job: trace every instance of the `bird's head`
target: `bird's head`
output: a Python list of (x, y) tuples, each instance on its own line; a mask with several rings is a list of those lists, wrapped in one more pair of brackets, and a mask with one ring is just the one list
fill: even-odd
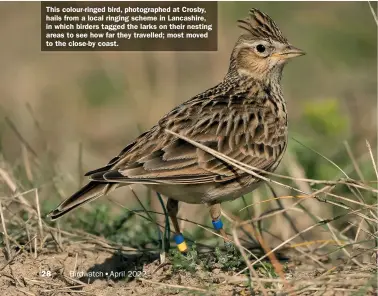
[(240, 75), (246, 75), (258, 79), (272, 78), (281, 75), (283, 66), (289, 59), (306, 54), (303, 51), (291, 45), (278, 28), (272, 19), (267, 15), (256, 9), (251, 9), (248, 18), (238, 21), (238, 26), (248, 32), (240, 36), (233, 50), (231, 57), (231, 67)]

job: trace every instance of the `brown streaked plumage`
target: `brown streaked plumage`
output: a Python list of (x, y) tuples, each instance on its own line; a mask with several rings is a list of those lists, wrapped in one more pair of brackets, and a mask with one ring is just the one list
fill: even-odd
[(177, 232), (179, 232), (176, 218), (178, 201), (190, 203), (205, 203), (212, 206), (211, 214), (214, 221), (220, 216), (219, 203), (237, 198), (244, 194), (253, 190), (258, 184), (259, 180), (252, 176), (229, 165), (198, 148), (165, 132), (166, 129), (172, 130), (246, 164), (268, 171), (274, 171), (279, 164), (287, 145), (287, 112), (280, 84), (283, 66), (289, 58), (305, 54), (300, 50), (291, 46), (273, 21), (265, 14), (256, 9), (252, 9), (247, 19), (239, 21), (239, 26), (247, 31), (240, 36), (231, 55), (229, 69), (223, 81), (217, 85), (181, 104), (168, 113), (152, 128), (138, 137), (104, 167), (87, 173), (90, 182), (79, 191), (64, 201), (53, 211), (49, 214), (52, 219), (56, 219), (80, 205), (101, 196), (122, 185), (136, 183), (143, 184), (169, 197), (169, 212)]

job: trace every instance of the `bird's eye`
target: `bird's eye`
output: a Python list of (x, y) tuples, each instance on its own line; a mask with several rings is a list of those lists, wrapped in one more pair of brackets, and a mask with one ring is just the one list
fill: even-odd
[(256, 50), (260, 53), (266, 52), (265, 51), (266, 49), (264, 45), (260, 44), (259, 43), (256, 47)]

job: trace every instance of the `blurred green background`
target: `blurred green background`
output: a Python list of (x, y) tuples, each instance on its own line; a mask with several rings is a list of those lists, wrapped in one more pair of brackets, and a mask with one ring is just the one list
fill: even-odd
[[(45, 213), (74, 191), (85, 181), (82, 176), (87, 171), (103, 165), (143, 131), (149, 128), (175, 106), (214, 85), (222, 79), (227, 70), (231, 50), (241, 31), (236, 27), (236, 20), (245, 17), (251, 7), (259, 8), (273, 18), (291, 43), (307, 52), (306, 56), (294, 60), (285, 67), (283, 82), (284, 94), (288, 104), (290, 136), (334, 161), (352, 177), (359, 179), (346, 148), (345, 140), (349, 145), (365, 179), (372, 180), (374, 176), (365, 140), (369, 140), (375, 151), (377, 138), (377, 27), (367, 2), (219, 2), (219, 51), (212, 52), (40, 52), (40, 3), (0, 2), (0, 35), (2, 40), (0, 50), (0, 164), (16, 181), (21, 192), (38, 186)], [(311, 150), (290, 139), (289, 149), (278, 171), (292, 176), (334, 180), (342, 176), (339, 170)], [(121, 215), (122, 207), (103, 198), (68, 216), (69, 221), (85, 221), (90, 229), (101, 234), (103, 226), (82, 213), (93, 213), (100, 204), (112, 213)], [(202, 205), (181, 205), (180, 217), (211, 225), (206, 208)], [(239, 212), (244, 203), (240, 200), (224, 204), (223, 208), (233, 212), (243, 219), (261, 214), (269, 207), (278, 207), (275, 203), (257, 206), (247, 211)], [(141, 208), (128, 188), (122, 188), (111, 194), (111, 198), (131, 209)], [(285, 218), (277, 215), (269, 223), (273, 234), (284, 240), (292, 234), (291, 227), (285, 227)], [(145, 205), (161, 212), (158, 200), (142, 186), (132, 186)], [(333, 213), (334, 209), (309, 199), (305, 204), (316, 214), (325, 218)], [(273, 196), (264, 188), (246, 196), (246, 202), (250, 204)], [(212, 235), (187, 222), (181, 226), (194, 238)], [(314, 222), (305, 214), (295, 213), (294, 222), (300, 229)], [(27, 149), (12, 128), (12, 123), (32, 149)], [(9, 188), (0, 181), (0, 192), (4, 195), (10, 194)], [(294, 186), (309, 191), (308, 183), (296, 182)], [(291, 194), (285, 189), (275, 186), (278, 195)], [(133, 223), (129, 230), (140, 234), (141, 230)], [(285, 206), (295, 202), (287, 199)]]

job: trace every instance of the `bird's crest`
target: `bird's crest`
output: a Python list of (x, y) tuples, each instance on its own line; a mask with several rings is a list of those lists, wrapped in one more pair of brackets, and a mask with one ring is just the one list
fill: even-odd
[(288, 43), (287, 39), (283, 36), (281, 31), (279, 29), (276, 24), (269, 16), (255, 8), (252, 8), (249, 12), (248, 17), (242, 20), (238, 20), (238, 26), (243, 29), (246, 30), (251, 37), (257, 38), (268, 39), (272, 39), (278, 41), (282, 43)]

